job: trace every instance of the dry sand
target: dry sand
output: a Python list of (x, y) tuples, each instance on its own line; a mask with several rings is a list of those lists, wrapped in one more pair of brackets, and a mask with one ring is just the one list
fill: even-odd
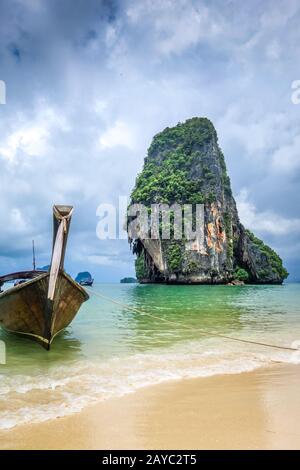
[(169, 449), (300, 449), (300, 366), (276, 365), (249, 373), (227, 375), (165, 383), (144, 389), (121, 398), (109, 400), (90, 407), (74, 415), (37, 424), (20, 426), (8, 431), (0, 433), (0, 448), (7, 449)]

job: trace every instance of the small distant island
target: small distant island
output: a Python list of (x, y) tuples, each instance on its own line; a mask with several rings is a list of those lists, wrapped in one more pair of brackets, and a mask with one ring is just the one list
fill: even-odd
[(42, 267), (37, 267), (37, 270), (40, 271), (49, 271), (50, 269), (50, 265), (46, 265)]
[(127, 284), (137, 283), (137, 279), (132, 277), (125, 277), (121, 279), (120, 282), (121, 283), (129, 283)]
[(94, 280), (89, 272), (81, 272), (76, 276), (75, 281), (78, 283), (83, 286), (92, 286), (94, 281)]

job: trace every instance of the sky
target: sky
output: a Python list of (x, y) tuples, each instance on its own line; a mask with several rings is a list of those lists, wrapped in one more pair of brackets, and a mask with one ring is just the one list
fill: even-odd
[(99, 282), (118, 282), (121, 277), (134, 275), (134, 260), (126, 240), (99, 240), (96, 235), (97, 207), (104, 203), (116, 204), (119, 196), (129, 196), (153, 136), (162, 130), (194, 116), (207, 116), (215, 126), (226, 161), (242, 223), (253, 231), (280, 254), (290, 273), (290, 280), (300, 280), (300, 194), (300, 105), (292, 102), (292, 83), (300, 79), (300, 0), (269, 0), (245, 2), (233, 0), (118, 0), (0, 0), (0, 79), (6, 84), (6, 103), (0, 105), (0, 273), (31, 268), (31, 242), (35, 240), (38, 266), (49, 264), (52, 235), (52, 207), (54, 203), (71, 204), (75, 207), (66, 260), (66, 270), (73, 275), (89, 270)]

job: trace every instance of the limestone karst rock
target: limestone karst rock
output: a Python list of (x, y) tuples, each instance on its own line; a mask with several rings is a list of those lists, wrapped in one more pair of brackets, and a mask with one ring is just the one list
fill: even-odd
[(150, 209), (153, 203), (168, 204), (204, 204), (204, 245), (200, 249), (196, 243), (189, 243), (184, 239), (157, 240), (133, 238), (129, 230), (129, 239), (137, 256), (136, 265), (137, 279), (142, 282), (203, 283), (227, 283), (235, 279), (246, 282), (275, 284), (282, 283), (288, 274), (283, 266), (280, 257), (269, 247), (247, 230), (240, 222), (223, 154), (218, 144), (218, 138), (213, 124), (207, 118), (193, 118), (172, 128), (168, 128), (155, 136), (149, 149), (142, 172), (138, 176), (131, 197), (131, 203), (142, 203)]

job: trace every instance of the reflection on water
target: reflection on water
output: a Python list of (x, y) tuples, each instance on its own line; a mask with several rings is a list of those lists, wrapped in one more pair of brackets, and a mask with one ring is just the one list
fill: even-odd
[(134, 312), (130, 314), (132, 332), (135, 334), (131, 341), (141, 348), (166, 345), (179, 341), (201, 338), (200, 330), (217, 331), (226, 331), (239, 328), (242, 309), (238, 306), (233, 305), (233, 292), (229, 292), (228, 288), (204, 286), (152, 286), (136, 286), (131, 289), (128, 297), (131, 306), (151, 315), (155, 315), (156, 318)]
[(81, 349), (81, 344), (79, 340), (73, 336), (71, 328), (69, 328), (60, 333), (56, 338), (55, 345), (49, 353), (34, 341), (21, 335), (6, 332), (0, 329), (0, 340), (4, 341), (6, 346), (7, 364), (0, 369), (1, 374), (18, 372), (22, 371), (24, 372), (32, 367), (34, 371), (39, 372), (46, 369), (49, 365), (59, 364), (63, 361), (76, 361), (82, 356)]
[(131, 317), (135, 322), (135, 328), (138, 337), (141, 330), (144, 333), (150, 330), (159, 335), (161, 331), (170, 332), (180, 339), (181, 334), (190, 334), (193, 338), (197, 338), (197, 328), (220, 333), (246, 333), (252, 335), (263, 333), (267, 335), (272, 331), (284, 334), (284, 329), (289, 330), (294, 327), (299, 332), (300, 307), (299, 303), (300, 291), (300, 284), (293, 285), (289, 284), (281, 286), (155, 286), (134, 286), (130, 291), (128, 296), (133, 306), (175, 323), (180, 323), (192, 328), (194, 332), (186, 332), (175, 325), (171, 327), (167, 324), (151, 318), (132, 313)]

